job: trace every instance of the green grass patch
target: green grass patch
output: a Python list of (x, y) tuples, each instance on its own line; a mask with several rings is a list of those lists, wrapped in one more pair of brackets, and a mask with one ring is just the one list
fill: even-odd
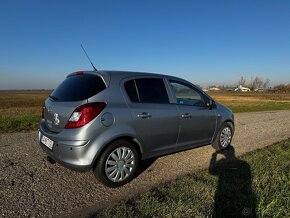
[(290, 102), (261, 102), (259, 103), (234, 103), (236, 104), (229, 103), (225, 103), (225, 105), (231, 109), (234, 113), (247, 112), (265, 111), (276, 110), (290, 110)]
[(37, 130), (39, 121), (40, 121), (40, 113), (21, 114), (20, 112), (20, 114), (16, 114), (7, 116), (1, 116), (0, 119), (1, 120), (0, 125), (0, 133), (15, 132), (23, 132), (33, 130)]
[(215, 155), (213, 155), (209, 169), (200, 171), (189, 175), (184, 176), (170, 183), (162, 185), (140, 195), (139, 197), (115, 204), (92, 215), (91, 217), (213, 217), (275, 217), (290, 217), (290, 140), (286, 140), (268, 147), (264, 149), (255, 151), (238, 158), (233, 156), (233, 149), (229, 149), (228, 153), (216, 154), (232, 158), (227, 160), (223, 159), (219, 161), (215, 162)]

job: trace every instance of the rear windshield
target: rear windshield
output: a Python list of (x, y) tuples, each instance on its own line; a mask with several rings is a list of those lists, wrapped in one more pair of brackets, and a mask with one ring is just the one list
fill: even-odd
[(82, 75), (77, 75), (71, 76), (67, 78), (52, 92), (51, 96), (54, 100), (61, 101), (77, 101), (84, 100), (93, 96), (105, 89), (106, 87), (103, 81), (99, 76), (95, 75), (88, 74), (84, 74)]

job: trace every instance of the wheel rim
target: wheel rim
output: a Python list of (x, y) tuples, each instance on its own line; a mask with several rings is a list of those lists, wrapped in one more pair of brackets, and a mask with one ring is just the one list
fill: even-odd
[(230, 144), (232, 136), (231, 129), (229, 127), (225, 127), (222, 131), (220, 137), (220, 143), (223, 148), (227, 147)]
[(110, 180), (114, 182), (121, 182), (125, 179), (130, 175), (131, 175), (133, 169), (135, 165), (135, 157), (133, 152), (130, 148), (126, 147), (118, 147), (120, 148), (116, 148), (113, 152), (111, 152), (106, 161), (105, 167), (105, 171), (108, 178)]

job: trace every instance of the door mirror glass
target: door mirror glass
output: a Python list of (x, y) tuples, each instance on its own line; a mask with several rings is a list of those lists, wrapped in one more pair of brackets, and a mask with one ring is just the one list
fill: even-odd
[(212, 109), (215, 104), (213, 100), (212, 99), (208, 99), (208, 102), (207, 100), (206, 106), (210, 109)]

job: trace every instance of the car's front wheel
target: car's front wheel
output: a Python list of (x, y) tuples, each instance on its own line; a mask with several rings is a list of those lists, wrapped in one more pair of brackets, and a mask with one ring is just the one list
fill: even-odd
[(225, 122), (221, 127), (214, 140), (212, 144), (213, 148), (215, 148), (217, 150), (222, 150), (227, 148), (231, 143), (233, 135), (233, 124), (229, 122)]
[(127, 183), (133, 179), (137, 169), (139, 162), (139, 156), (134, 143), (127, 140), (120, 139), (110, 144), (100, 157), (96, 165), (94, 172), (97, 179), (105, 185), (111, 187), (117, 187), (123, 185)]

